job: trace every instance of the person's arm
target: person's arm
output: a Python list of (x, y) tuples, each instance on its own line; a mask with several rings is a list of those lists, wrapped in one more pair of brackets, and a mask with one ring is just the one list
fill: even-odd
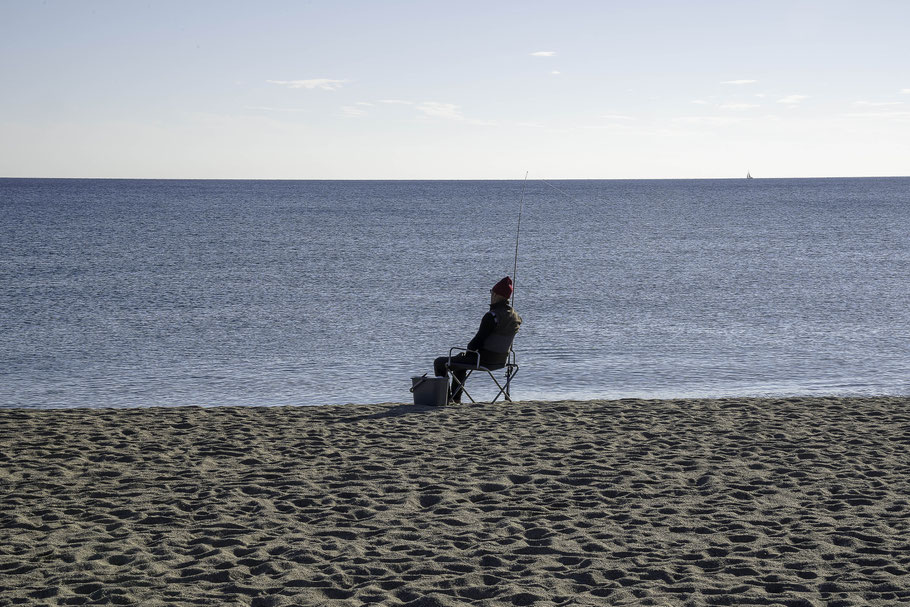
[(483, 317), (479, 328), (475, 336), (468, 344), (467, 349), (472, 350), (479, 351), (487, 337), (495, 330), (495, 317), (491, 312), (487, 312)]

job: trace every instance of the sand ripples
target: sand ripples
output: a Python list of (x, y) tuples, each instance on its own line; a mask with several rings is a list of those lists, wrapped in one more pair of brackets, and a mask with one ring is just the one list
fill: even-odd
[(134, 410), (0, 411), (2, 507), (0, 526), (0, 605), (22, 603), (65, 605), (89, 604), (394, 605), (422, 606), (445, 605), (898, 605), (910, 603), (910, 468), (907, 457), (910, 401), (884, 399), (835, 399), (635, 401), (464, 406), (435, 409), (394, 406)]

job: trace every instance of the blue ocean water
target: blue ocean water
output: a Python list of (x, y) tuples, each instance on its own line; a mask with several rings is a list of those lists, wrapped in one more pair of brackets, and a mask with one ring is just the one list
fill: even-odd
[[(296, 405), (409, 401), (410, 377), (430, 371), (433, 358), (469, 341), (487, 308), (489, 288), (512, 269), (522, 181), (189, 181), (4, 179), (0, 181), (0, 407), (119, 407), (169, 405)], [(515, 306), (525, 321), (514, 345), (521, 365), (512, 396), (529, 399), (815, 394), (909, 394), (910, 386), (910, 178), (869, 179), (592, 181), (528, 181), (524, 193)], [(479, 382), (474, 396), (493, 396)]]

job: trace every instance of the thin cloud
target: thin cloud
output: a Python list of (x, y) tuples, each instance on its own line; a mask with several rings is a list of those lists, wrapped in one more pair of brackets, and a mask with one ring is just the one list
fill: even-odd
[[(399, 99), (382, 99), (375, 102), (386, 105), (395, 105), (410, 106), (425, 117), (430, 118), (460, 122), (473, 125), (492, 126), (496, 126), (495, 122), (472, 119), (465, 117), (460, 106), (456, 104), (431, 101), (417, 102)], [(368, 105), (364, 103), (359, 105)]]
[(558, 71), (555, 70), (550, 72), (551, 75), (560, 75), (561, 73), (562, 72)]
[(497, 122), (466, 118), (462, 113), (461, 107), (455, 104), (438, 102), (423, 102), (415, 104), (415, 108), (426, 117), (461, 122), (465, 124), (480, 126), (498, 126)]
[(245, 106), (244, 109), (251, 111), (278, 112), (290, 112), (294, 113), (299, 112), (306, 112), (310, 110), (302, 108), (279, 108), (267, 106)]
[(901, 89), (900, 93), (903, 94), (910, 94), (910, 88), (903, 88), (905, 89)]
[(530, 56), (541, 57), (550, 57), (555, 56), (556, 53), (553, 51), (536, 51), (538, 52), (534, 52), (530, 53)]
[(723, 84), (736, 85), (740, 85), (753, 84), (759, 81), (752, 79), (740, 79), (736, 80), (724, 81), (720, 83)]
[(579, 129), (584, 130), (628, 130), (633, 128), (632, 126), (624, 123), (610, 123), (612, 124), (590, 125), (584, 125), (579, 127)]
[(341, 109), (343, 115), (347, 117), (358, 118), (356, 117), (361, 117), (367, 114), (367, 112), (359, 107), (351, 106), (342, 106)]
[(756, 104), (740, 103), (730, 103), (728, 104), (723, 104), (719, 106), (720, 109), (729, 110), (744, 110), (753, 109), (761, 106)]
[(461, 112), (460, 106), (448, 103), (432, 102), (424, 102), (416, 105), (417, 110), (430, 117), (441, 118), (453, 120), (466, 120)]
[(857, 106), (868, 107), (883, 107), (903, 105), (903, 102), (899, 101), (883, 102), (857, 101), (853, 104)]
[(583, 130), (623, 130), (632, 129), (633, 127), (630, 123), (634, 122), (635, 118), (631, 116), (620, 114), (604, 114), (597, 117), (605, 122), (602, 123), (582, 125), (577, 128)]
[(683, 124), (705, 126), (723, 127), (741, 123), (744, 119), (727, 116), (693, 116), (689, 117), (681, 117), (674, 119), (674, 121)]
[(884, 111), (880, 112), (847, 113), (843, 115), (848, 118), (875, 119), (897, 120), (903, 122), (910, 120), (910, 112), (904, 111), (895, 111), (889, 112)]
[(809, 97), (806, 95), (796, 95), (790, 95), (782, 98), (777, 101), (777, 103), (792, 105), (798, 104)]
[(267, 83), (283, 86), (293, 89), (322, 90), (332, 91), (337, 90), (349, 81), (345, 80), (318, 78), (320, 79), (296, 80), (267, 80)]

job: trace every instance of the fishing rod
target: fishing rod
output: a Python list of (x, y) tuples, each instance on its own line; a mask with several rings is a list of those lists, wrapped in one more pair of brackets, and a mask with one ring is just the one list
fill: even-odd
[(512, 278), (513, 288), (510, 306), (514, 307), (514, 299), (517, 281), (517, 266), (520, 231), (521, 220), (523, 208), (523, 197), (528, 176), (527, 170), (522, 186), (520, 198), (520, 206), (518, 218), (513, 269)]

